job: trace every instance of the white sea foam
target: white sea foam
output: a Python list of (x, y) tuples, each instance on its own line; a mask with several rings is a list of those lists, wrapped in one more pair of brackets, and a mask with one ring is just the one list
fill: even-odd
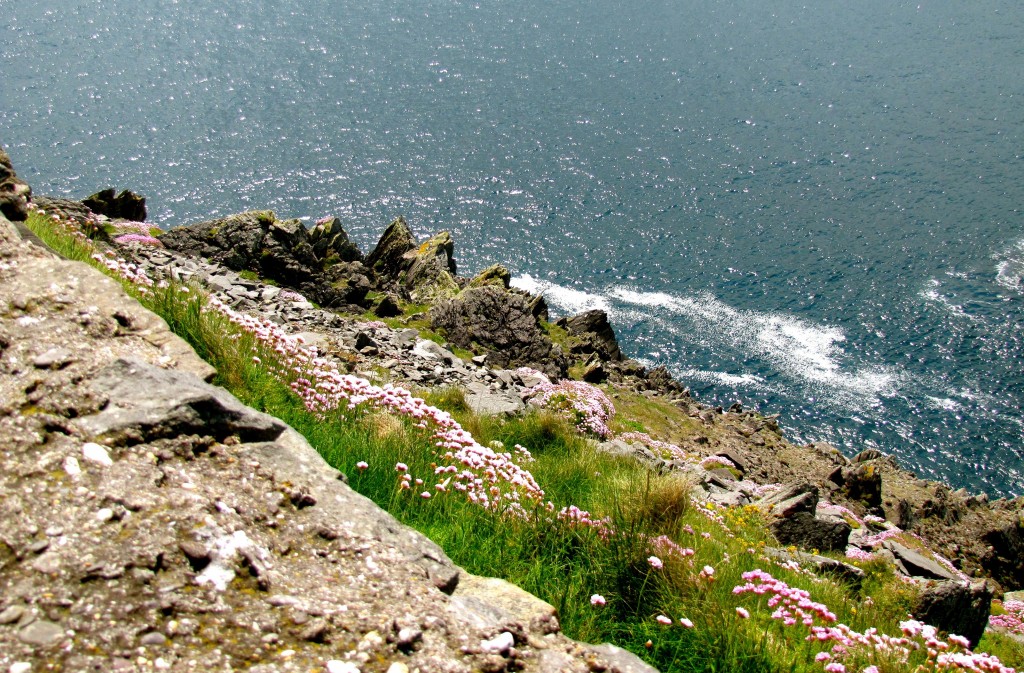
[(1009, 289), (1018, 290), (1024, 289), (1024, 239), (1021, 239), (1005, 250), (998, 253), (993, 256), (996, 261), (996, 282), (1000, 285)]
[(947, 398), (941, 398), (930, 396), (926, 396), (926, 398), (932, 406), (938, 409), (946, 411), (959, 411), (963, 406), (957, 401)]
[[(900, 378), (895, 368), (879, 366), (863, 366), (850, 371), (845, 370), (840, 362), (844, 352), (839, 345), (847, 339), (841, 329), (813, 323), (784, 314), (739, 310), (729, 306), (709, 293), (702, 293), (691, 296), (677, 296), (661, 292), (642, 292), (618, 286), (608, 293), (616, 299), (633, 305), (653, 307), (671, 312), (677, 321), (681, 318), (688, 323), (685, 329), (696, 332), (705, 340), (720, 340), (763, 359), (786, 375), (824, 388), (826, 397), (849, 406), (862, 406), (864, 402), (874, 403), (881, 397), (895, 394)], [(728, 383), (752, 382), (743, 375), (710, 372), (704, 374)], [(736, 377), (728, 381), (723, 376)]]
[(578, 290), (535, 278), (528, 274), (513, 278), (511, 282), (512, 286), (529, 292), (533, 294), (542, 294), (548, 303), (570, 314), (574, 314), (596, 309), (610, 311), (609, 299), (601, 295)]
[(955, 303), (939, 291), (941, 284), (937, 279), (931, 279), (926, 283), (926, 287), (918, 294), (927, 302), (936, 306), (947, 313), (953, 316), (966, 318), (970, 320), (978, 320), (975, 317), (967, 313), (961, 305)]

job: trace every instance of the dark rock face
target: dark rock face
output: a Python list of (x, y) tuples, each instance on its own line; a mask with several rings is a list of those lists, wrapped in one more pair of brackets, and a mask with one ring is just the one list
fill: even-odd
[[(372, 286), (367, 269), (358, 261), (342, 261), (346, 257), (352, 257), (351, 244), (336, 224), (322, 227), (313, 238), (299, 220), (279, 221), (271, 211), (253, 211), (173, 229), (162, 236), (161, 240), (167, 248), (204, 258), (237, 271), (246, 270), (253, 271), (286, 287), (297, 289), (307, 297), (327, 307), (341, 307), (354, 304), (361, 305)], [(315, 253), (318, 247), (327, 256), (323, 260)]]
[(817, 518), (809, 512), (799, 511), (787, 518), (778, 519), (770, 524), (771, 530), (780, 543), (787, 545), (793, 545), (806, 549), (815, 549), (823, 551), (841, 551), (846, 548), (851, 530), (851, 526), (845, 522), (833, 521)]
[(385, 230), (374, 249), (366, 256), (365, 263), (376, 275), (397, 280), (401, 272), (408, 267), (409, 261), (404, 255), (417, 247), (416, 240), (403, 217), (398, 217)]
[(555, 346), (539, 326), (525, 297), (494, 285), (466, 288), (454, 298), (439, 302), (430, 311), (431, 324), (438, 329), (444, 329), (450, 342), (462, 348), (480, 347), (488, 351), (488, 364), (508, 368), (522, 366), (533, 367), (551, 376), (565, 377), (567, 364), (559, 348)]
[(356, 245), (349, 240), (348, 236), (337, 217), (330, 217), (319, 221), (315, 225), (309, 232), (309, 241), (317, 257), (326, 265), (330, 265), (339, 261), (344, 262), (363, 261), (363, 256)]
[(962, 581), (946, 581), (925, 589), (919, 597), (912, 611), (915, 618), (949, 633), (955, 633), (968, 639), (973, 647), (977, 645), (987, 625), (993, 593), (987, 582), (982, 581), (974, 584)]
[(880, 507), (882, 503), (882, 479), (881, 472), (873, 461), (869, 460), (865, 462), (855, 462), (853, 466), (842, 468), (840, 474), (840, 485), (849, 499), (863, 503), (870, 510), (874, 510)]
[(115, 189), (107, 188), (84, 199), (82, 203), (93, 212), (114, 219), (122, 219), (140, 222), (144, 221), (147, 215), (145, 198), (128, 190), (124, 190), (115, 194)]
[(563, 318), (556, 323), (566, 329), (571, 336), (575, 337), (578, 341), (571, 349), (571, 354), (585, 356), (595, 352), (602, 360), (611, 361), (621, 361), (623, 357), (613, 330), (604, 311), (598, 310), (593, 310), (568, 318)]
[(983, 534), (982, 539), (992, 549), (982, 560), (982, 564), (986, 571), (1005, 588), (1012, 589), (1019, 589), (1024, 588), (1024, 533), (1024, 518), (1018, 517), (1016, 522), (1013, 522), (1002, 528), (991, 530)]
[(17, 177), (10, 159), (6, 152), (0, 147), (0, 212), (11, 221), (24, 221), (27, 217), (27, 204), (31, 194), (31, 190), (28, 185)]

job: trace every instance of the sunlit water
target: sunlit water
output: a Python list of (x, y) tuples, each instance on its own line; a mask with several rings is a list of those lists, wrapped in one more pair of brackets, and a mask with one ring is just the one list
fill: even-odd
[(338, 215), (366, 251), (389, 219), (403, 213), (421, 236), (445, 227), (453, 232), (462, 273), (500, 261), (510, 267), (519, 286), (544, 292), (557, 312), (606, 308), (628, 354), (650, 364), (666, 364), (705, 401), (776, 411), (794, 439), (831, 441), (850, 453), (876, 445), (922, 475), (1005, 496), (1024, 492), (1022, 421), (1022, 285), (1024, 267), (1024, 5), (1014, 1), (803, 3), (789, 1), (510, 2), (281, 0), (269, 2), (69, 0), (60, 6), (15, 0), (0, 15), (0, 139), (37, 192), (81, 197), (104, 186), (133, 189), (148, 196), (152, 219), (168, 227), (252, 208), (272, 208), (283, 216)]

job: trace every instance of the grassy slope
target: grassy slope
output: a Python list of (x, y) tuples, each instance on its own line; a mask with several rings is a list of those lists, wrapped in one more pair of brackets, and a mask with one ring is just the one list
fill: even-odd
[[(719, 523), (688, 502), (687, 486), (676, 477), (652, 475), (634, 461), (599, 454), (560, 419), (537, 411), (512, 421), (477, 417), (467, 411), (457, 392), (431, 391), (428, 400), (453, 412), (482, 445), (497, 440), (510, 447), (518, 443), (530, 448), (536, 461), (527, 465), (557, 507), (573, 504), (612, 521), (617, 534), (607, 539), (591, 528), (569, 526), (546, 515), (523, 519), (498, 516), (454, 495), (423, 500), (413, 491), (398, 490), (394, 464), (406, 462), (412, 474), (430, 480), (435, 456), (431, 441), (404, 419), (385, 414), (352, 412), (318, 420), (289, 389), (267, 372), (274, 355), (214, 311), (203, 310), (203, 296), (173, 287), (139, 296), (142, 301), (162, 317), (220, 372), (218, 382), (249, 404), (281, 418), (303, 433), (330, 463), (350, 476), (351, 485), (399, 518), (441, 544), (455, 562), (474, 573), (505, 578), (557, 606), (565, 633), (588, 642), (609, 641), (636, 652), (663, 671), (772, 671), (823, 670), (813, 657), (823, 647), (805, 641), (802, 627), (783, 627), (756, 597), (732, 593), (743, 572), (760, 567), (829, 606), (841, 621), (860, 631), (872, 626), (898, 636), (898, 622), (906, 617), (913, 590), (897, 580), (883, 564), (867, 564), (868, 578), (860, 590), (773, 565), (759, 550), (771, 541), (761, 516), (749, 509), (721, 511)], [(620, 396), (614, 428), (646, 431), (671, 442), (673, 428), (692, 422), (672, 407)], [(87, 259), (91, 250), (45, 218), (34, 215), (29, 224), (49, 244), (68, 257)], [(987, 636), (980, 649), (993, 649), (1009, 664), (1022, 661), (1020, 646), (1002, 638)], [(663, 533), (696, 553), (685, 560), (651, 548), (650, 539)], [(907, 665), (881, 664), (881, 671), (912, 670), (921, 653)], [(665, 568), (656, 571), (646, 559), (656, 553), (665, 561)], [(598, 608), (589, 602), (592, 594), (604, 595), (608, 605)], [(713, 581), (700, 574), (705, 565), (715, 568)], [(736, 615), (738, 605), (750, 609), (750, 620)], [(656, 622), (658, 614), (674, 619), (672, 627)], [(695, 623), (691, 630), (678, 625), (684, 616)], [(365, 472), (355, 468), (358, 461), (370, 463)], [(265, 364), (252, 362), (256, 352)]]

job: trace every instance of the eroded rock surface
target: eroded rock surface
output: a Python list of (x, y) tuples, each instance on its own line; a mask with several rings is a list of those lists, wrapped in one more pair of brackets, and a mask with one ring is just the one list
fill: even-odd
[(47, 666), (49, 670), (298, 671), (339, 669), (344, 662), (363, 672), (386, 671), (393, 662), (420, 671), (653, 671), (630, 654), (576, 643), (561, 636), (552, 611), (522, 592), (476, 578), (459, 587), (460, 572), (438, 547), (352, 491), (301, 437), (281, 422), (247, 408), (225, 392), (204, 382), (213, 372), (157, 318), (133, 302), (117, 284), (82, 264), (65, 261), (21, 240), (6, 219), (0, 220), (0, 495), (0, 671)]

